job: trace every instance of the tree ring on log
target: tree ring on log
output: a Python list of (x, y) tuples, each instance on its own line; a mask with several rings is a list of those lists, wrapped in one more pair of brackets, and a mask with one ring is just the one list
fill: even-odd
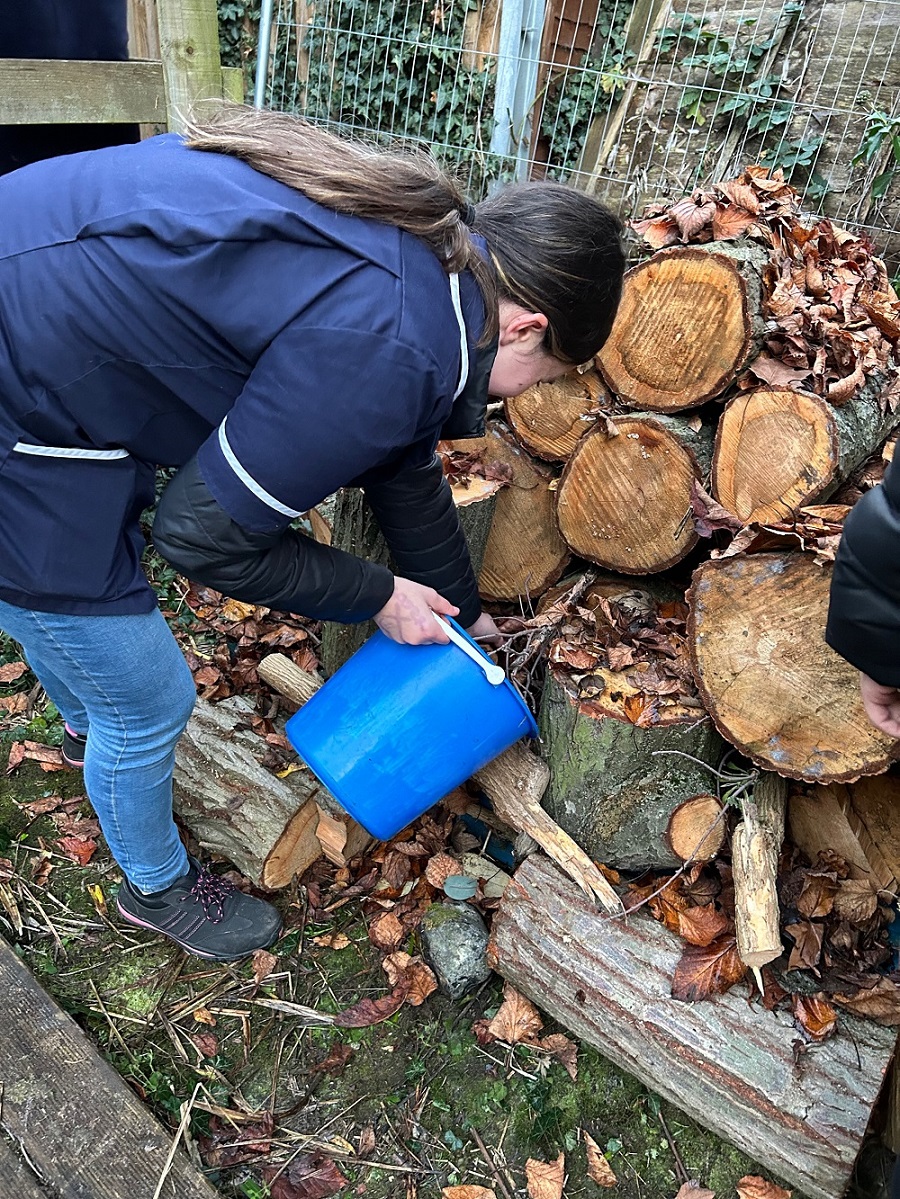
[(900, 743), (875, 729), (866, 716), (859, 693), (856, 669), (833, 652), (824, 639), (831, 573), (831, 566), (818, 566), (810, 554), (785, 552), (756, 554), (706, 562), (695, 571), (689, 594), (688, 643), (700, 696), (721, 734), (754, 762), (783, 776), (811, 782), (844, 782), (884, 771), (900, 750)]
[(557, 511), (561, 533), (573, 552), (612, 571), (633, 575), (657, 573), (679, 562), (696, 544), (698, 536), (690, 516), (692, 483), (701, 477), (696, 457), (671, 431), (651, 418), (639, 416), (616, 419), (617, 436), (599, 428), (583, 437), (563, 472), (557, 494)]
[(551, 461), (567, 461), (583, 435), (592, 429), (598, 413), (598, 400), (609, 396), (598, 375), (592, 371), (584, 376), (573, 372), (554, 382), (539, 383), (517, 396), (506, 400), (504, 408), (507, 420), (519, 441), (537, 457)]
[(669, 412), (695, 407), (718, 395), (730, 384), (746, 359), (751, 346), (753, 321), (748, 302), (747, 286), (738, 262), (721, 253), (689, 248), (664, 250), (626, 273), (622, 298), (612, 334), (596, 359), (610, 390), (627, 404), (645, 410)]
[(672, 812), (666, 833), (666, 839), (673, 853), (684, 862), (689, 861), (707, 862), (716, 857), (724, 844), (726, 831), (723, 805), (715, 795), (707, 794), (695, 796), (684, 801)]
[(739, 394), (726, 405), (718, 425), (712, 468), (712, 488), (717, 501), (746, 522), (771, 523), (789, 518), (794, 511), (821, 495), (834, 477), (838, 462), (838, 440), (836, 422), (829, 403), (811, 394), (788, 389), (763, 387)]

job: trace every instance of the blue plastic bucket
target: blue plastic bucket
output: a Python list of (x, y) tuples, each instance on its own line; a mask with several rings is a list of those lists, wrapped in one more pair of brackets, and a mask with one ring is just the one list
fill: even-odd
[(299, 755), (344, 808), (376, 838), (387, 840), (523, 736), (537, 736), (537, 727), (524, 702), (508, 679), (492, 685), (481, 668), (454, 644), (408, 646), (395, 643), (378, 630), (286, 724), (286, 734)]

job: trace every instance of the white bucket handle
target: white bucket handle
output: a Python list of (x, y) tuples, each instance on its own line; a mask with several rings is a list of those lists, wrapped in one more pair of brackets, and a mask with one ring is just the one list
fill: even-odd
[(440, 616), (437, 612), (432, 612), (435, 618), (451, 641), (456, 645), (474, 662), (483, 670), (489, 682), (493, 685), (501, 684), (507, 679), (504, 670), (484, 656), (470, 641), (451, 624)]

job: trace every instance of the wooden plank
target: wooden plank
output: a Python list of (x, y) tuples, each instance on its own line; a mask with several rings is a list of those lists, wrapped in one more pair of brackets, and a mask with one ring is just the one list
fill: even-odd
[[(0, 1126), (26, 1153), (53, 1199), (148, 1199), (156, 1193), (172, 1148), (172, 1138), (143, 1105), (132, 1090), (100, 1055), (76, 1023), (44, 992), (5, 939), (0, 939), (0, 1023), (2, 1104)], [(159, 1199), (216, 1199), (215, 1191), (179, 1148), (159, 1194)], [(3, 1196), (17, 1193), (3, 1188)]]
[(119, 123), (164, 122), (166, 111), (162, 67), (159, 63), (131, 61), (111, 62), (0, 58), (0, 124)]
[(245, 98), (243, 69), (237, 67), (222, 67), (222, 93), (225, 98), (237, 103), (243, 103)]
[(223, 98), (223, 82), (218, 40), (217, 10), (215, 0), (156, 0), (158, 13), (160, 42), (166, 93), (169, 130), (182, 131), (194, 105), (200, 101)]
[(154, 60), (159, 61), (161, 57), (156, 0), (128, 0), (127, 22), (128, 26), (128, 51), (130, 59)]
[(8, 1199), (50, 1199), (50, 1193), (42, 1186), (34, 1173), (23, 1160), (8, 1139), (0, 1133), (0, 1194)]
[(567, 1028), (719, 1136), (729, 1140), (808, 1199), (842, 1199), (894, 1049), (896, 1031), (841, 1014), (836, 1036), (795, 1058), (793, 1045), (798, 1036), (789, 1011), (767, 1012), (758, 1001), (749, 1004), (743, 983), (713, 1000), (691, 1004), (671, 998), (672, 976), (684, 944), (642, 912), (625, 920), (604, 918), (576, 887), (540, 855), (533, 855), (517, 870), (494, 917), (488, 954), (490, 963), (518, 989)]

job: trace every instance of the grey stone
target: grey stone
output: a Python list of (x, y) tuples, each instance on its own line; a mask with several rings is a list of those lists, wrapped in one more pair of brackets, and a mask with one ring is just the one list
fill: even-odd
[(441, 989), (452, 998), (458, 999), (487, 979), (491, 972), (485, 957), (489, 931), (479, 913), (467, 903), (432, 904), (425, 916), (422, 928), (425, 956), (437, 976)]

